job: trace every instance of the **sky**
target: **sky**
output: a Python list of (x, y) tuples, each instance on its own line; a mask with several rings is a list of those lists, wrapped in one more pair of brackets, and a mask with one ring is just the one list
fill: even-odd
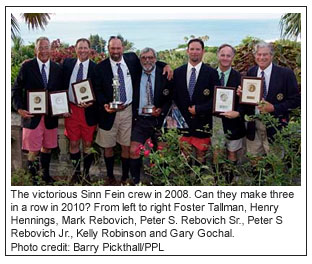
[[(40, 12), (47, 12), (52, 13), (52, 19), (55, 21), (90, 21), (113, 20), (143, 20), (174, 19), (228, 19), (263, 19), (280, 18), (282, 14), (279, 9), (267, 9), (255, 8), (251, 9), (243, 8), (221, 8), (200, 7), (202, 8), (194, 7), (190, 8), (180, 7), (152, 7), (148, 8), (144, 7), (138, 7), (134, 8), (128, 7), (100, 7), (96, 9), (89, 7), (85, 8), (48, 8), (44, 11), (40, 8)], [(20, 14), (22, 10), (14, 9), (19, 11), (13, 13), (20, 22), (21, 20)], [(23, 12), (33, 12), (38, 11), (34, 9), (28, 10), (23, 8)]]
[[(59, 12), (51, 14), (51, 20), (56, 22), (85, 21), (121, 20), (144, 20), (183, 19), (183, 20), (188, 19), (194, 20), (205, 19), (223, 19), (221, 20), (230, 19), (279, 19), (282, 15), (282, 13), (217, 13), (195, 13), (196, 9), (191, 13), (186, 13), (185, 10), (177, 13), (177, 10), (171, 10), (171, 12), (161, 12), (160, 14), (158, 10), (154, 12), (149, 11), (148, 13), (144, 12), (137, 12), (137, 10), (133, 13), (128, 11), (119, 16), (116, 17), (115, 8), (111, 8), (112, 12), (106, 13), (84, 13), (80, 17), (79, 13), (72, 14), (70, 13), (61, 13)], [(22, 19), (19, 13), (13, 13), (18, 20), (22, 23)], [(116, 10), (117, 14), (121, 11)]]

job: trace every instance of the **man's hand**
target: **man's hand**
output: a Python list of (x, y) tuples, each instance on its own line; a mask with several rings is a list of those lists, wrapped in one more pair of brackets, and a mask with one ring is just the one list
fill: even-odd
[(173, 78), (173, 71), (171, 67), (167, 64), (163, 69), (163, 74), (164, 76), (167, 72), (167, 79), (170, 80)]
[(221, 113), (218, 115), (223, 116), (227, 118), (232, 119), (237, 118), (240, 114), (239, 112), (235, 111), (229, 111)]
[(94, 104), (91, 102), (89, 103), (82, 103), (78, 104), (78, 107), (85, 108), (89, 107), (90, 106)]
[(31, 114), (27, 111), (22, 109), (18, 109), (18, 113), (24, 118), (26, 119), (34, 117), (35, 116)]
[(193, 106), (188, 108), (188, 110), (192, 115), (196, 115), (195, 105), (193, 105)]
[(239, 85), (236, 91), (237, 96), (241, 97), (240, 96), (242, 95), (242, 89), (240, 85)]
[(157, 117), (161, 114), (162, 109), (160, 108), (153, 107), (153, 109), (152, 116)]
[(109, 105), (110, 104), (104, 104), (104, 106), (105, 110), (109, 113), (114, 113), (120, 110), (123, 110), (124, 108), (125, 107), (121, 105), (118, 109), (111, 109)]
[(259, 109), (260, 113), (270, 113), (275, 111), (273, 110), (275, 110), (273, 105), (267, 101), (266, 102), (263, 98), (257, 107)]

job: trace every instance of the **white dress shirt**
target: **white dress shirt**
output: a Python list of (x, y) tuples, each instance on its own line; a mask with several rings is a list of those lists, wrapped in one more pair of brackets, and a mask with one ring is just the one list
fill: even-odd
[[(79, 66), (81, 62), (78, 58), (77, 61), (73, 69), (70, 80), (68, 91), (69, 101), (76, 104), (71, 84), (76, 82), (78, 72), (79, 68)], [(87, 79), (89, 63), (89, 59), (85, 60), (87, 61), (82, 62), (83, 66), (83, 80), (86, 79)]]
[(38, 58), (37, 59), (38, 64), (40, 72), (41, 75), (42, 65), (45, 64), (45, 70), (47, 79), (47, 83), (49, 81), (49, 77), (50, 65), (50, 60), (48, 60), (48, 61), (44, 63)]
[(195, 70), (196, 74), (196, 82), (199, 74), (199, 70), (200, 71), (202, 64), (202, 62), (199, 63), (195, 66), (193, 66), (189, 63), (188, 62), (187, 69), (187, 77), (186, 75), (187, 81), (187, 87), (189, 90), (189, 84), (192, 71), (192, 68), (195, 68), (196, 72)]
[[(267, 68), (263, 70), (258, 67), (257, 76), (261, 78), (262, 76), (261, 72), (264, 71), (264, 76), (266, 85), (267, 95), (269, 91), (270, 77), (271, 79), (272, 67), (272, 62)], [(261, 113), (260, 112), (256, 106), (255, 108), (255, 113), (257, 114)]]

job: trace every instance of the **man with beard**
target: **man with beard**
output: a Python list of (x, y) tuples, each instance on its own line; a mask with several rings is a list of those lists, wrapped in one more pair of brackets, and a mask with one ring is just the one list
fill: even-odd
[(80, 183), (81, 179), (80, 162), (81, 158), (80, 145), (80, 140), (82, 140), (83, 146), (83, 164), (84, 162), (83, 174), (84, 184), (90, 182), (89, 170), (94, 159), (93, 155), (90, 151), (97, 122), (97, 111), (95, 103), (82, 103), (77, 106), (72, 89), (72, 83), (84, 80), (88, 78), (92, 81), (94, 79), (95, 63), (89, 60), (90, 48), (90, 40), (83, 38), (76, 40), (75, 50), (78, 58), (73, 58), (65, 59), (63, 64), (64, 80), (64, 89), (68, 90), (70, 104), (71, 114), (69, 114), (65, 120), (65, 135), (69, 138), (70, 142), (69, 150), (70, 152), (70, 158), (74, 167), (74, 173), (71, 180), (71, 183)]
[[(131, 137), (130, 154), (130, 172), (135, 185), (139, 184), (140, 180), (140, 176), (141, 160), (139, 150), (140, 145), (144, 145), (147, 139), (151, 138), (155, 146), (157, 145), (157, 139), (161, 134), (160, 129), (171, 104), (171, 91), (169, 82), (166, 76), (162, 74), (163, 70), (163, 66), (156, 66), (156, 53), (154, 49), (150, 48), (144, 48), (140, 53), (140, 61), (142, 68), (141, 75), (135, 86), (133, 98), (133, 103), (134, 113)], [(153, 106), (151, 113), (146, 113), (149, 109), (146, 111), (144, 107), (149, 104)], [(122, 177), (122, 184), (125, 184), (126, 179)]]
[[(133, 86), (137, 81), (141, 74), (141, 68), (140, 61), (134, 52), (123, 54), (123, 46), (120, 37), (112, 36), (108, 42), (108, 50), (111, 57), (106, 59), (97, 65), (95, 70), (96, 74), (95, 83), (96, 98), (99, 106), (99, 127), (96, 139), (97, 144), (104, 148), (104, 156), (108, 177), (106, 185), (116, 185), (116, 180), (113, 172), (114, 164), (114, 153), (113, 149), (117, 141), (121, 146), (122, 178), (127, 180), (129, 172), (129, 155), (132, 120), (132, 108)], [(113, 89), (112, 85), (114, 76), (118, 76), (120, 84), (120, 98), (123, 103), (117, 110), (110, 108), (109, 103), (113, 101)], [(172, 70), (165, 66), (164, 71)]]
[(179, 139), (183, 142), (187, 142), (191, 146), (195, 147), (197, 159), (201, 162), (203, 162), (206, 153), (210, 144), (210, 133), (203, 128), (207, 125), (209, 130), (212, 128), (212, 112), (213, 102), (214, 86), (219, 85), (219, 81), (218, 74), (216, 70), (204, 64), (202, 61), (204, 54), (204, 42), (200, 39), (191, 39), (188, 43), (187, 53), (189, 58), (188, 63), (176, 69), (174, 73), (173, 99), (189, 127), (184, 135)]
[(57, 147), (57, 134), (58, 118), (51, 116), (51, 112), (47, 115), (39, 114), (33, 115), (27, 111), (27, 91), (42, 90), (53, 91), (62, 89), (62, 72), (60, 66), (50, 60), (51, 48), (49, 39), (45, 37), (41, 37), (36, 40), (35, 49), (36, 58), (23, 63), (16, 80), (12, 89), (12, 102), (13, 106), (22, 117), (23, 137), (22, 149), (27, 150), (28, 154), (27, 168), (33, 178), (34, 185), (39, 184), (36, 178), (39, 168), (39, 164), (37, 158), (40, 152), (40, 161), (43, 172), (43, 180), (48, 184), (52, 184), (55, 180), (50, 176), (49, 171), (51, 156), (51, 149)]

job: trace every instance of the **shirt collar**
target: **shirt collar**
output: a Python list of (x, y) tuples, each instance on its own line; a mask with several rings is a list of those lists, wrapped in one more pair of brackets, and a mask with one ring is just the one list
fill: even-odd
[(109, 57), (111, 65), (113, 66), (117, 66), (117, 63), (120, 63), (122, 65), (126, 65), (126, 64), (123, 57), (122, 57), (121, 61), (118, 62), (114, 61), (110, 58)]
[[(230, 67), (229, 69), (222, 73), (224, 73), (224, 75), (225, 75), (229, 74), (232, 68)], [(220, 75), (222, 71), (221, 70), (218, 66), (217, 70), (219, 74)]]
[[(153, 72), (150, 72), (151, 77), (154, 77), (155, 75), (156, 69), (156, 65), (153, 70), (151, 71)], [(143, 70), (142, 69), (142, 73), (146, 75), (149, 75)]]
[(46, 69), (50, 67), (50, 59), (46, 62), (44, 63), (38, 58), (37, 57), (37, 61), (39, 66), (40, 72), (42, 68), (42, 65), (45, 64), (45, 67)]
[(81, 62), (83, 64), (83, 67), (87, 67), (89, 64), (89, 59), (85, 60), (87, 61), (82, 62), (77, 58), (77, 65), (80, 65)]
[[(263, 70), (266, 75), (270, 75), (270, 74), (272, 70), (272, 64), (273, 66), (272, 61), (271, 63), (268, 67)], [(262, 71), (259, 66), (258, 68), (258, 73), (259, 75)]]
[(191, 71), (192, 68), (195, 68), (197, 73), (198, 73), (202, 65), (202, 62), (199, 63), (195, 66), (191, 65), (188, 61), (188, 66), (187, 67), (188, 71)]

